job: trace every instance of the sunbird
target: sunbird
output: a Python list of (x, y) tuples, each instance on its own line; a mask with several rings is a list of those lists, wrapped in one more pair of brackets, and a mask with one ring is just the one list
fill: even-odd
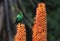
[(17, 22), (22, 22), (23, 18), (24, 18), (23, 15), (22, 11), (18, 12), (18, 13), (16, 17), (16, 22), (19, 23)]

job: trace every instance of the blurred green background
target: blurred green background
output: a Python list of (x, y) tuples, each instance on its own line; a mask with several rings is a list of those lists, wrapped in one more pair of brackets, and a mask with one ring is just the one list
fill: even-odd
[(46, 0), (47, 10), (47, 15), (48, 27), (48, 41), (60, 41), (60, 0)]

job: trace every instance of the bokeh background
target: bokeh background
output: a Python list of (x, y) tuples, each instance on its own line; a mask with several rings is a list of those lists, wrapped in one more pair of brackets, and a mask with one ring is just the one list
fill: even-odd
[[(30, 30), (31, 30), (31, 26), (32, 26), (34, 20), (34, 17), (35, 17), (35, 11), (36, 11), (36, 8), (38, 3), (43, 2), (46, 4), (46, 12), (47, 12), (47, 32), (49, 33), (47, 35), (48, 38), (47, 39), (48, 41), (60, 41), (60, 0), (22, 0), (17, 3), (16, 3), (16, 1), (14, 1), (9, 4), (13, 3), (13, 5), (10, 6), (9, 8), (11, 7), (13, 7), (14, 9), (9, 9), (10, 13), (12, 12), (10, 10), (12, 10), (14, 14), (11, 15), (13, 16), (13, 19), (11, 19), (13, 22), (12, 24), (14, 24), (15, 21), (15, 18), (17, 14), (16, 14), (18, 11), (22, 11), (24, 15), (24, 21), (22, 22), (27, 25), (27, 27), (30, 27), (26, 29), (30, 29), (27, 33), (30, 34), (31, 31)], [(2, 1), (2, 0), (0, 0), (0, 4), (1, 6), (0, 7), (3, 6), (1, 5), (3, 3), (4, 0)], [(4, 25), (5, 24), (5, 20), (4, 23), (2, 22), (2, 23), (0, 23), (0, 26), (1, 26), (1, 24)], [(1, 29), (1, 27), (0, 28), (1, 33), (4, 32), (2, 31), (3, 28)], [(2, 37), (0, 33), (0, 40), (3, 39), (1, 38)], [(1, 19), (3, 19), (2, 17), (0, 17), (0, 21), (1, 21)], [(1, 9), (0, 9), (0, 12), (1, 12)], [(15, 2), (14, 4), (13, 2)], [(28, 39), (30, 38), (28, 37)], [(1, 16), (1, 14), (0, 15)], [(29, 17), (27, 18), (27, 17)], [(30, 40), (30, 41), (32, 41)], [(14, 5), (15, 4), (15, 5)], [(4, 14), (3, 14), (4, 15)], [(12, 18), (12, 17), (11, 17)], [(5, 18), (4, 19), (5, 19)], [(2, 23), (3, 23), (3, 24)]]

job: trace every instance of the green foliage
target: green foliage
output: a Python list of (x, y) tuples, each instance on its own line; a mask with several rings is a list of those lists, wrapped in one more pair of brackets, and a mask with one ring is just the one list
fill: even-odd
[[(49, 41), (60, 41), (60, 0), (46, 0), (46, 4), (48, 9), (46, 10), (48, 10), (47, 12), (48, 16), (47, 14), (48, 26), (48, 37)], [(49, 5), (50, 7), (51, 8), (48, 7)]]

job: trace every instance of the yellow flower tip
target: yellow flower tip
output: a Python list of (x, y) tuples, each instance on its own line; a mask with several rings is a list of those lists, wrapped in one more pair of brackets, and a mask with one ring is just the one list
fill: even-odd
[(45, 7), (45, 3), (39, 3), (38, 6), (41, 7)]
[(39, 12), (46, 12), (45, 5), (44, 3), (39, 3), (37, 9), (36, 10), (36, 14)]
[(20, 23), (18, 23), (19, 24), (15, 27), (18, 27), (16, 28), (25, 27), (25, 25)]

